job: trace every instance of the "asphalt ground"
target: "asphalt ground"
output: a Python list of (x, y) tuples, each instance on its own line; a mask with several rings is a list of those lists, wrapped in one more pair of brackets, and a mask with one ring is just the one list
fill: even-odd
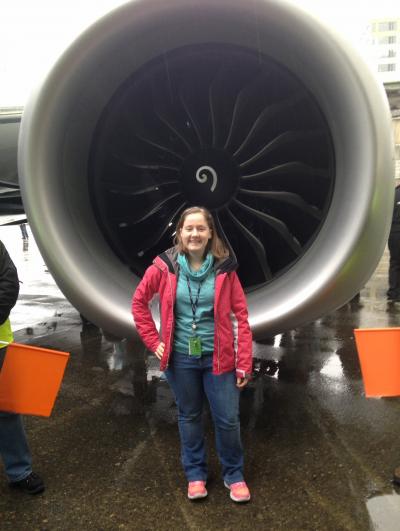
[(203, 413), (208, 435), (209, 465), (208, 499), (193, 503), (186, 498), (186, 484), (180, 464), (176, 410), (171, 392), (158, 369), (156, 361), (141, 345), (110, 341), (94, 326), (82, 325), (79, 315), (57, 290), (31, 239), (27, 249), (23, 250), (23, 241), (7, 232), (1, 235), (18, 267), (23, 284), (20, 299), (13, 315), (16, 341), (69, 351), (71, 355), (61, 389), (51, 418), (25, 417), (25, 424), (34, 460), (34, 468), (45, 480), (47, 489), (43, 495), (29, 496), (9, 489), (0, 463), (0, 528), (4, 530), (210, 530), (396, 530), (400, 529), (400, 492), (391, 482), (393, 468), (400, 464), (400, 398), (365, 399), (353, 333), (354, 328), (387, 327), (400, 326), (400, 304), (386, 302), (388, 257), (386, 253), (372, 278), (361, 292), (359, 301), (354, 301), (311, 324), (255, 344), (254, 378), (241, 395), (242, 438), (245, 450), (245, 476), (252, 493), (252, 501), (245, 505), (233, 504), (223, 484), (216, 454), (209, 412)]

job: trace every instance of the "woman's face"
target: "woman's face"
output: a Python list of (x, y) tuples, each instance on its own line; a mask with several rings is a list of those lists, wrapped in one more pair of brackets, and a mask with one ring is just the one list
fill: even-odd
[(199, 257), (203, 257), (208, 242), (212, 237), (212, 232), (204, 216), (201, 212), (186, 215), (182, 228), (180, 230), (180, 234), (184, 250), (193, 256)]

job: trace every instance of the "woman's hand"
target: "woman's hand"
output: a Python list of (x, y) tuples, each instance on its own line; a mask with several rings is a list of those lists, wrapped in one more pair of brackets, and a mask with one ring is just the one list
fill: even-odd
[(241, 389), (242, 388), (244, 388), (247, 384), (249, 380), (248, 378), (237, 377), (237, 379), (236, 386)]
[(160, 342), (155, 352), (154, 353), (156, 357), (160, 360), (161, 360), (165, 348), (165, 344), (164, 342)]

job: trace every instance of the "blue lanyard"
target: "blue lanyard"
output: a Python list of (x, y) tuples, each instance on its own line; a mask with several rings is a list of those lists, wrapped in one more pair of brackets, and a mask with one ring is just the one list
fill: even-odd
[(199, 300), (199, 297), (201, 289), (203, 283), (206, 279), (207, 277), (200, 281), (198, 287), (197, 293), (195, 302), (193, 300), (192, 293), (189, 276), (187, 274), (186, 277), (188, 288), (191, 307), (193, 316), (192, 327), (193, 330), (196, 330), (197, 326), (196, 322), (196, 318), (195, 316)]

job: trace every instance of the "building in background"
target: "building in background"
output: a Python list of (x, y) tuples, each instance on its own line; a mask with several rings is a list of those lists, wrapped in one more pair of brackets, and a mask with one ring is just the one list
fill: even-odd
[(400, 16), (397, 18), (373, 19), (368, 26), (369, 39), (368, 40), (371, 46), (371, 58), (381, 80), (385, 83), (400, 82)]
[(371, 49), (369, 54), (371, 63), (379, 78), (384, 84), (391, 109), (395, 144), (395, 175), (396, 179), (400, 179), (400, 16), (375, 19), (371, 20), (368, 26), (365, 34), (367, 43)]

